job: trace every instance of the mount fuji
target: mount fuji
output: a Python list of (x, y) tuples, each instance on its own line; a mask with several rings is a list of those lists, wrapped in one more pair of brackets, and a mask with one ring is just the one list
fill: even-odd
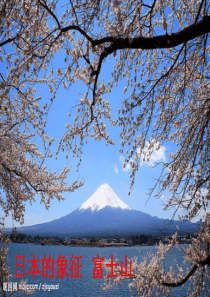
[(83, 203), (79, 209), (80, 210), (82, 211), (90, 209), (91, 209), (93, 213), (94, 211), (98, 211), (106, 207), (125, 209), (131, 210), (131, 208), (127, 205), (119, 198), (108, 184), (102, 184), (92, 196)]
[(177, 231), (176, 225), (179, 227), (179, 232), (191, 233), (197, 231), (198, 225), (194, 223), (177, 221), (170, 222), (168, 219), (160, 219), (157, 217), (153, 217), (148, 214), (138, 211), (132, 209), (119, 198), (108, 184), (103, 184), (98, 188), (96, 192), (77, 209), (71, 213), (65, 216), (47, 223), (40, 224), (27, 227), (16, 228), (18, 232), (22, 232), (33, 235), (37, 234), (42, 235), (77, 236), (106, 236), (117, 235), (152, 234), (159, 234), (164, 231), (168, 234)]

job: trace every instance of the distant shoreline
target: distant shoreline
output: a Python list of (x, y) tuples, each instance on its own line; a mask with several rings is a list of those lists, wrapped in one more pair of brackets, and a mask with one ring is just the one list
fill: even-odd
[[(57, 236), (38, 236), (40, 235), (34, 236), (28, 235), (21, 233), (13, 232), (12, 234), (6, 235), (10, 239), (12, 243), (18, 243), (33, 244), (50, 246), (54, 245), (59, 246), (65, 246), (100, 247), (119, 247), (142, 246), (153, 246), (160, 242), (167, 243), (171, 238), (171, 236), (147, 235), (142, 234), (140, 235), (123, 236), (99, 237), (94, 236), (74, 238), (64, 238)], [(188, 244), (192, 243), (192, 240), (195, 235), (191, 235), (187, 234), (188, 235), (182, 235), (178, 236), (178, 244)]]

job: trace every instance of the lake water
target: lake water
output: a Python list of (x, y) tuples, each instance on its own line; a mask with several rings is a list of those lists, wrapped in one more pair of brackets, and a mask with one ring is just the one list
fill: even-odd
[[(128, 282), (124, 282), (123, 285), (119, 285), (117, 289), (115, 288), (104, 291), (103, 288), (104, 284), (104, 280), (100, 278), (93, 278), (94, 263), (92, 261), (93, 257), (96, 258), (98, 253), (99, 258), (110, 259), (112, 254), (113, 256), (114, 264), (118, 258), (119, 265), (121, 260), (125, 264), (125, 254), (130, 260), (135, 256), (140, 257), (145, 256), (150, 251), (155, 252), (156, 248), (152, 246), (114, 247), (99, 248), (97, 247), (80, 247), (58, 246), (45, 246), (30, 244), (22, 244), (14, 243), (9, 246), (8, 259), (8, 264), (10, 267), (10, 272), (12, 275), (12, 286), (14, 286), (16, 282), (18, 286), (23, 277), (15, 278), (15, 271), (16, 267), (15, 262), (15, 256), (25, 256), (25, 276), (24, 280), (28, 280), (29, 285), (36, 287), (36, 292), (33, 296), (83, 296), (132, 296), (128, 287)], [(27, 261), (33, 259), (33, 253), (36, 260), (41, 259), (37, 266), (42, 273), (42, 259), (44, 259), (44, 254), (48, 260), (50, 254), (52, 259), (54, 259), (54, 275), (52, 279), (48, 276), (53, 272), (49, 270), (47, 278), (42, 278), (42, 274), (34, 274), (35, 278), (33, 280), (33, 274), (27, 275), (31, 267), (31, 262)], [(59, 257), (59, 255), (64, 256), (67, 261), (67, 267), (66, 271), (70, 276), (64, 276), (62, 280), (60, 277), (56, 278), (57, 274), (57, 266), (56, 262)], [(79, 269), (79, 274), (84, 277), (75, 277), (71, 280), (71, 271), (69, 271), (71, 265), (70, 261), (72, 256), (77, 257), (83, 257), (79, 259), (79, 265), (83, 265)], [(167, 266), (173, 264), (175, 258), (177, 259), (177, 263), (181, 264), (183, 259), (181, 253), (175, 249), (170, 252), (166, 265)], [(186, 289), (181, 287), (172, 290), (171, 296), (186, 296)], [(22, 274), (23, 270), (23, 266), (19, 266), (17, 269), (18, 274)], [(18, 266), (23, 264), (23, 258), (19, 258), (17, 262)], [(104, 269), (103, 273), (106, 277), (106, 272)], [(48, 289), (51, 284), (51, 289), (49, 292)], [(75, 262), (78, 260), (75, 257)], [(26, 294), (21, 294), (22, 297)]]

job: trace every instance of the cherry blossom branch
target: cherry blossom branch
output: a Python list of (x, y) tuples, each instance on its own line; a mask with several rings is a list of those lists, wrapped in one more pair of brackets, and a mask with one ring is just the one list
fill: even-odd
[(39, 185), (41, 184), (34, 185), (30, 182), (30, 180), (25, 176), (27, 175), (23, 175), (23, 173), (19, 171), (18, 171), (15, 169), (11, 169), (2, 162), (1, 163), (1, 164), (5, 170), (9, 173), (10, 173), (10, 177), (11, 177), (11, 173), (13, 173), (17, 176), (20, 177), (28, 183), (33, 190), (38, 193), (39, 192), (44, 192), (47, 190), (45, 189), (37, 188), (38, 185)]
[(182, 286), (195, 272), (199, 267), (204, 267), (202, 266), (208, 265), (209, 267), (210, 263), (210, 255), (208, 255), (208, 257), (204, 260), (200, 261), (199, 263), (194, 265), (193, 267), (181, 281), (174, 283), (166, 282), (162, 282), (162, 285), (169, 287), (175, 287)]
[(202, 0), (199, 7), (197, 15), (195, 21), (196, 24), (197, 22), (201, 12), (201, 10), (205, 0)]
[(0, 47), (4, 46), (5, 45), (12, 42), (17, 38), (15, 37), (11, 38), (10, 38), (0, 43)]
[(152, 49), (171, 48), (187, 42), (197, 37), (210, 32), (210, 16), (204, 17), (201, 21), (190, 26), (185, 28), (179, 32), (160, 36), (149, 37), (139, 37), (131, 39), (127, 38), (105, 37), (98, 40), (94, 40), (83, 30), (77, 26), (68, 26), (62, 29), (61, 32), (65, 32), (70, 30), (74, 30), (78, 31), (85, 37), (90, 41), (93, 47), (103, 44), (113, 43), (103, 51), (100, 56), (97, 69), (91, 73), (91, 77), (95, 75), (95, 80), (93, 90), (93, 100), (91, 106), (91, 117), (93, 120), (93, 107), (95, 103), (95, 98), (98, 79), (102, 64), (103, 60), (117, 50), (124, 49), (141, 49), (145, 50), (148, 49)]
[[(112, 42), (115, 46), (115, 50), (126, 49), (141, 49), (145, 50), (152, 49), (173, 48), (179, 45), (189, 41), (209, 32), (210, 34), (210, 16), (205, 16), (202, 20), (187, 27), (180, 31), (176, 33), (162, 35), (150, 37), (137, 37), (132, 39), (126, 38), (118, 38), (110, 36), (111, 37), (105, 37), (101, 39), (95, 40), (91, 43), (93, 47), (103, 44)], [(88, 40), (91, 41), (91, 38)]]
[(48, 6), (44, 0), (45, 4), (39, 0), (38, 1), (42, 7), (46, 9), (49, 13), (55, 20), (57, 24), (59, 29), (61, 29), (61, 26), (59, 21), (57, 17), (56, 16)]
[[(115, 48), (114, 50), (127, 49), (154, 49), (169, 48), (173, 48), (185, 42), (187, 42), (200, 36), (207, 33), (210, 33), (210, 16), (204, 16), (202, 20), (191, 25), (176, 33), (162, 35), (158, 36), (148, 37), (136, 37), (132, 39), (128, 38), (119, 38), (111, 36), (105, 37), (101, 39), (97, 39), (95, 40), (88, 35), (83, 29), (77, 25), (72, 25), (62, 28), (57, 18), (54, 13), (50, 10), (48, 6), (44, 4), (39, 0), (38, 0), (41, 5), (51, 14), (56, 21), (61, 33), (73, 30), (80, 32), (87, 40), (91, 42), (92, 46), (95, 47), (99, 45), (109, 43), (113, 43)], [(15, 37), (1, 43), (0, 42), (0, 47), (15, 40), (17, 38)]]

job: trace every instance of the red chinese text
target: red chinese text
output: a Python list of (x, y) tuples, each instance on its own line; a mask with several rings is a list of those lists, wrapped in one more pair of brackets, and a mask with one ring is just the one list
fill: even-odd
[[(15, 273), (15, 278), (20, 277), (22, 276), (24, 279), (25, 275), (25, 256), (15, 256), (15, 264), (16, 268)], [(21, 274), (17, 272), (17, 267), (22, 267), (22, 272)], [(22, 259), (22, 264), (17, 264), (17, 259)]]
[[(58, 258), (55, 263), (57, 264), (56, 278), (60, 278), (69, 277), (67, 264), (70, 263), (70, 275), (71, 279), (81, 277), (83, 277), (80, 270), (82, 267), (80, 260), (83, 256), (77, 257), (72, 255), (69, 263), (66, 258), (60, 254)], [(27, 261), (32, 264), (27, 274), (27, 275), (32, 274), (34, 280), (36, 275), (37, 274), (41, 274), (42, 278), (53, 278), (55, 269), (54, 264), (54, 259), (51, 258), (51, 255), (48, 256), (44, 255), (44, 259), (40, 260), (41, 259), (37, 259), (33, 253), (33, 259)], [(93, 257), (92, 262), (94, 263), (93, 274), (93, 279), (99, 278), (103, 279), (103, 273), (102, 264), (104, 260), (104, 256), (100, 258), (97, 253), (97, 257)], [(15, 256), (15, 277), (25, 277), (25, 256)], [(121, 268), (121, 277), (132, 277), (131, 270), (132, 263), (131, 260), (129, 265), (128, 260), (125, 254), (125, 267), (121, 260), (121, 266), (118, 270)], [(110, 267), (110, 274), (106, 277), (118, 277), (118, 273), (114, 272), (114, 267), (119, 266), (119, 264), (114, 262), (112, 254), (111, 257), (111, 263), (105, 265)]]
[(60, 253), (59, 257), (56, 262), (58, 267), (57, 271), (57, 275), (56, 278), (61, 277), (59, 278), (63, 279), (65, 274), (66, 277), (70, 276), (66, 273), (65, 269), (66, 271), (67, 265), (67, 261), (64, 256), (62, 257)]
[(97, 253), (97, 258), (94, 258), (93, 256), (92, 262), (94, 262), (93, 277), (93, 279), (97, 278), (101, 278), (101, 279), (103, 278), (103, 274), (102, 263), (104, 261), (104, 257), (100, 258), (99, 259), (99, 255)]
[(35, 256), (33, 253), (33, 260), (28, 260), (28, 262), (32, 262), (31, 268), (30, 269), (27, 275), (29, 275), (31, 272), (33, 275), (33, 279), (35, 279), (35, 275), (36, 273), (40, 274), (41, 273), (39, 269), (38, 268), (36, 263), (41, 261), (39, 260), (41, 259), (35, 260)]
[[(84, 277), (81, 275), (79, 275), (79, 268), (83, 266), (81, 265), (79, 265), (79, 259), (83, 257), (82, 256), (78, 257), (74, 257), (74, 256), (73, 254), (69, 263), (72, 263), (70, 269), (69, 269), (71, 272), (71, 279), (73, 279), (75, 277)], [(75, 263), (74, 259), (77, 259)]]

